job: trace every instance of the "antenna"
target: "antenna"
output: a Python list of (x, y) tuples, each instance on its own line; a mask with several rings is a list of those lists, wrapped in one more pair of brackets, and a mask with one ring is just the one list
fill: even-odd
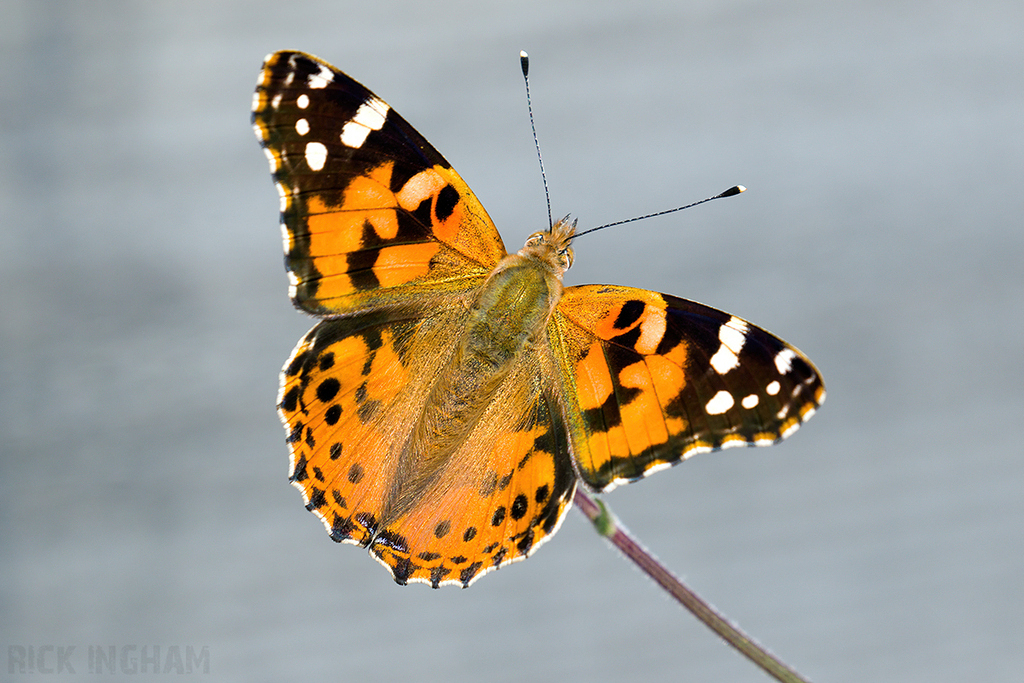
[(719, 194), (682, 206), (623, 220), (613, 222), (596, 227), (577, 233), (573, 237), (574, 240), (580, 236), (606, 228), (680, 211), (686, 209), (717, 199), (738, 195), (747, 189), (741, 185), (736, 185)]
[(552, 214), (550, 198), (544, 165), (539, 145), (534, 119), (530, 94), (528, 73), (529, 71), (529, 56), (525, 51), (521, 51), (520, 56), (521, 66), (525, 84), (527, 101), (530, 123), (542, 177), (549, 221), (549, 230), (553, 225)]

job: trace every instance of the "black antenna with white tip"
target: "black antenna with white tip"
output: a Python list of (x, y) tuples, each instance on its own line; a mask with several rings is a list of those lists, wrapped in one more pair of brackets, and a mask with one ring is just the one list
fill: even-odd
[(686, 209), (717, 199), (738, 195), (747, 189), (741, 185), (736, 185), (719, 194), (683, 206), (622, 220), (617, 221), (592, 228), (586, 230), (575, 234), (572, 239), (575, 239), (586, 234), (610, 227), (676, 212)]
[(552, 214), (550, 198), (546, 176), (535, 125), (530, 95), (529, 82), (529, 56), (525, 51), (521, 51), (520, 56), (521, 66), (525, 84), (528, 109), (532, 132), (542, 177), (549, 221), (549, 230), (553, 225)]
[[(543, 183), (549, 222), (549, 230), (553, 225), (551, 203), (546, 174), (535, 125), (529, 86), (529, 55), (524, 51), (520, 51), (520, 57), (521, 67), (525, 84), (529, 117)], [(736, 185), (716, 195), (678, 207), (609, 223), (585, 230), (572, 236), (573, 240), (583, 235), (607, 228), (680, 211), (717, 199), (738, 195), (747, 189), (741, 185)]]

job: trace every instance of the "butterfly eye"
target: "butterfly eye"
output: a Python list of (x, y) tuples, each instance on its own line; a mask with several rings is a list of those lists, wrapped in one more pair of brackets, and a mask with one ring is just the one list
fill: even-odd
[(541, 232), (536, 232), (529, 237), (526, 242), (526, 246), (536, 246), (542, 243), (545, 233)]
[(558, 252), (559, 257), (564, 270), (568, 270), (572, 266), (574, 258), (574, 254), (571, 248), (567, 247), (566, 248)]

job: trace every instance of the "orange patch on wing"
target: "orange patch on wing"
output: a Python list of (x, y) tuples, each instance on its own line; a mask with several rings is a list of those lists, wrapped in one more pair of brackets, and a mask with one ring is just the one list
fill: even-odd
[(587, 441), (590, 457), (589, 469), (597, 471), (607, 462), (617, 457), (624, 457), (629, 455), (629, 444), (627, 440), (625, 431), (620, 424), (605, 431), (595, 431), (588, 436)]
[(431, 260), (440, 248), (440, 244), (436, 242), (400, 245), (388, 247), (381, 249), (373, 266), (373, 272), (382, 287), (387, 287), (407, 283), (417, 278), (426, 276), (429, 272)]
[[(681, 363), (671, 356), (677, 355), (677, 350), (683, 348), (681, 344), (664, 356), (653, 355), (646, 358), (648, 368), (654, 387), (663, 403), (666, 403), (680, 393), (686, 385), (686, 376)], [(680, 354), (685, 361), (685, 352)]]
[[(687, 383), (685, 373), (680, 364), (668, 357), (676, 354), (677, 350), (684, 349), (680, 354), (685, 362), (685, 350), (683, 345), (679, 345), (672, 350), (669, 355), (663, 356), (652, 355), (646, 358), (647, 366), (649, 370), (654, 391), (663, 408), (682, 392)], [(680, 417), (672, 417), (663, 413), (667, 430), (672, 434), (678, 434), (687, 428), (687, 421)]]
[(635, 325), (636, 321), (624, 328), (616, 328), (615, 323), (620, 314), (624, 304), (621, 304), (609, 310), (599, 321), (593, 324), (592, 331), (597, 337), (607, 340), (617, 336), (632, 329)]
[[(353, 177), (344, 191), (341, 211), (364, 212), (377, 209), (392, 209), (397, 207), (397, 200), (390, 188), (394, 162), (388, 161), (372, 169), (367, 175)], [(397, 234), (397, 222), (392, 211), (391, 220), (378, 223), (372, 223), (376, 233), (382, 239), (393, 239)]]
[(632, 454), (639, 454), (651, 446), (667, 442), (669, 436), (662, 418), (662, 408), (653, 387), (652, 379), (645, 362), (641, 361), (626, 367), (619, 374), (619, 380), (623, 387), (641, 390), (629, 403), (620, 407), (623, 424)]
[[(467, 215), (467, 198), (473, 198), (472, 192), (466, 184), (454, 171), (435, 166), (437, 173), (445, 180), (447, 185), (453, 188), (458, 193), (458, 201), (451, 210), (451, 214), (442, 221), (436, 222), (433, 227), (435, 235), (441, 240), (447, 243), (454, 244), (458, 241), (464, 223), (468, 223), (467, 227), (472, 231), (476, 228), (468, 219), (473, 217), (471, 213)], [(472, 253), (473, 256), (483, 256), (483, 254)]]
[(389, 329), (382, 336), (384, 343), (375, 353), (369, 374), (365, 376), (366, 400), (375, 400), (387, 403), (394, 399), (408, 383), (410, 376), (409, 368), (402, 364), (400, 355), (394, 346), (392, 333)]
[(587, 353), (576, 365), (577, 377), (577, 395), (580, 409), (586, 410), (601, 407), (613, 391), (613, 387), (611, 375), (603, 354), (601, 346), (598, 342), (594, 342)]

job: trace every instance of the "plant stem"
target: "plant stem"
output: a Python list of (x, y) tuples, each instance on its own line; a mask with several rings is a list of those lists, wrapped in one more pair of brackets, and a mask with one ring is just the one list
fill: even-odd
[(580, 487), (576, 489), (574, 504), (591, 520), (599, 534), (606, 538), (697, 618), (769, 675), (783, 683), (808, 683), (807, 679), (803, 678), (730, 622), (676, 577), (634, 538), (628, 532), (602, 500), (593, 498)]

